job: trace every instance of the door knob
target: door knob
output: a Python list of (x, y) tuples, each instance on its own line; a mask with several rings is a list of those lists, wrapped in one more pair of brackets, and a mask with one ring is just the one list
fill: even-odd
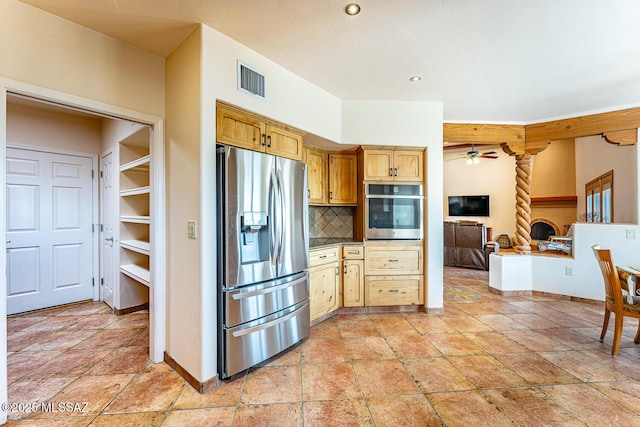
[(113, 237), (111, 237), (109, 238), (104, 239), (107, 241), (113, 242), (114, 238), (113, 240)]

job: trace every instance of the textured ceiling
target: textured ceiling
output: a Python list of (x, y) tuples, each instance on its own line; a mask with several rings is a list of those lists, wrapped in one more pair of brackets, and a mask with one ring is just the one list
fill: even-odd
[[(342, 13), (347, 1), (323, 0), (21, 0), (26, 3), (162, 56), (167, 56), (186, 36), (196, 24), (201, 22), (234, 39), (327, 91), (342, 99), (425, 101), (443, 102), (445, 121), (525, 123), (640, 105), (640, 2), (636, 0), (395, 0), (361, 0), (362, 12), (353, 18)], [(408, 81), (413, 74), (424, 78), (415, 84)]]

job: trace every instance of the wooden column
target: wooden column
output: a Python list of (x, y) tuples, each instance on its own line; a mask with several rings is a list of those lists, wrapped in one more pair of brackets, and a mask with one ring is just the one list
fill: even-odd
[(530, 194), (531, 172), (531, 154), (519, 154), (514, 157), (516, 157), (516, 244), (515, 248), (517, 253), (523, 254), (527, 254), (531, 253), (531, 238), (530, 234), (531, 230), (531, 201)]

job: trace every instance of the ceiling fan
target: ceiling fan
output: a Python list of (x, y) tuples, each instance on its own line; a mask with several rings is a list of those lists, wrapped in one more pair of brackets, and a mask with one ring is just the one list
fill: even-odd
[(447, 160), (451, 160), (466, 159), (466, 164), (475, 164), (479, 163), (479, 159), (483, 158), (484, 159), (496, 159), (499, 157), (495, 151), (489, 151), (481, 153), (474, 148), (474, 144), (471, 145), (471, 150), (467, 152), (465, 156), (453, 158)]

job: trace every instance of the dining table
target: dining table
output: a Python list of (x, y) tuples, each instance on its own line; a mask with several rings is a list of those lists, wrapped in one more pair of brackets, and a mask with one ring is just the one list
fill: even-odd
[(633, 296), (637, 296), (638, 287), (638, 283), (640, 280), (640, 265), (617, 265), (616, 268), (620, 279), (622, 284), (626, 284), (628, 294), (626, 295), (627, 301), (630, 305), (634, 303)]

